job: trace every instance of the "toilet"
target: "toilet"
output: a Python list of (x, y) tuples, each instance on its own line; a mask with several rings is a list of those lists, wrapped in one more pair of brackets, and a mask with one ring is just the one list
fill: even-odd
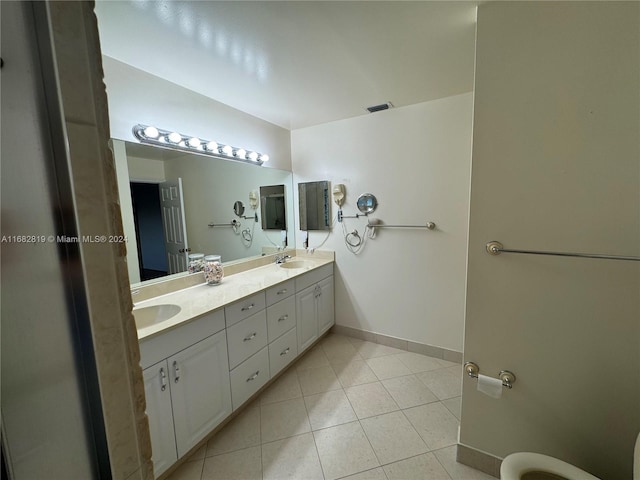
[[(541, 454), (528, 452), (518, 452), (507, 456), (502, 462), (500, 470), (500, 476), (501, 480), (601, 480), (596, 477), (581, 469), (553, 457)], [(640, 433), (636, 441), (634, 452), (634, 459), (633, 480), (640, 480)]]

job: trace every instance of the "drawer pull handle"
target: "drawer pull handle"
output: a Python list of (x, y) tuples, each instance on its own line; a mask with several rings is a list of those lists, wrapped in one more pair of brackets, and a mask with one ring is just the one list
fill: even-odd
[(174, 361), (173, 364), (175, 375), (175, 383), (178, 383), (180, 378), (180, 370), (177, 361)]
[(166, 374), (164, 368), (161, 368), (159, 373), (160, 377), (161, 387), (161, 391), (165, 391), (166, 389)]
[(286, 314), (282, 316), (278, 319), (278, 322), (281, 322), (287, 320), (289, 316), (287, 315), (289, 314)]
[(281, 356), (287, 355), (290, 352), (290, 348), (288, 347), (280, 353), (280, 357)]
[(277, 291), (277, 295), (281, 295), (287, 293), (287, 289), (285, 287), (284, 289)]
[(247, 311), (253, 309), (255, 305), (256, 304), (252, 303), (248, 306), (244, 307), (241, 308), (241, 311)]
[(243, 339), (243, 342), (251, 341), (252, 340), (257, 336), (257, 332), (253, 332), (252, 334), (248, 336)]
[(251, 377), (250, 377), (246, 379), (246, 382), (254, 381), (258, 376), (260, 372), (258, 369)]

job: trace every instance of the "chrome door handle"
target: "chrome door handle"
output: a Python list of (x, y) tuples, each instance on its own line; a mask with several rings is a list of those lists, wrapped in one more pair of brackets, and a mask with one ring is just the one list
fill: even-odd
[(287, 320), (289, 316), (287, 315), (289, 314), (286, 314), (282, 316), (278, 319), (278, 322), (281, 322)]
[(290, 348), (288, 347), (280, 353), (280, 357), (281, 356), (287, 355), (290, 352)]
[(255, 305), (256, 304), (252, 303), (248, 306), (244, 307), (241, 308), (241, 311), (247, 311), (252, 309), (252, 307), (253, 309)]
[(260, 372), (258, 369), (251, 377), (250, 377), (246, 379), (246, 382), (254, 381), (258, 376)]
[(287, 291), (287, 290), (285, 287), (284, 289), (277, 291), (277, 295), (281, 295), (286, 293)]
[(243, 339), (243, 342), (251, 341), (253, 339), (257, 336), (257, 332), (253, 332), (252, 334), (248, 336)]
[(165, 391), (166, 389), (166, 373), (163, 367), (161, 368), (160, 369), (159, 375), (160, 377), (161, 391)]
[(177, 361), (174, 361), (173, 364), (175, 377), (174, 382), (177, 383), (179, 382), (180, 376), (180, 369)]

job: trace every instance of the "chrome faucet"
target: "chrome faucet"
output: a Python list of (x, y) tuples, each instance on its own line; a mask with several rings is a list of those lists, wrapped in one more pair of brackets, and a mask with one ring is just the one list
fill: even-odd
[(285, 263), (287, 259), (292, 258), (290, 255), (286, 254), (277, 254), (275, 258), (275, 263), (277, 264), (281, 264)]

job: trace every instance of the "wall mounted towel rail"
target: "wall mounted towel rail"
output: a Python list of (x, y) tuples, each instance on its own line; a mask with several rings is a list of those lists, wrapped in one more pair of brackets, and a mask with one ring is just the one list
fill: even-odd
[(208, 223), (208, 227), (229, 227), (236, 228), (240, 226), (241, 225), (238, 221), (234, 219), (229, 223), (221, 224), (217, 224), (212, 222)]
[(517, 253), (537, 255), (545, 255), (569, 257), (591, 258), (602, 259), (640, 261), (640, 256), (624, 256), (601, 254), (575, 253), (567, 252), (561, 252), (539, 251), (531, 250), (509, 249), (504, 248), (503, 244), (497, 241), (491, 241), (486, 244), (486, 249), (489, 254), (494, 255), (498, 255), (501, 253)]
[(433, 222), (428, 222), (423, 225), (395, 225), (381, 224), (377, 224), (369, 223), (367, 227), (374, 228), (413, 228), (434, 230), (437, 225)]

